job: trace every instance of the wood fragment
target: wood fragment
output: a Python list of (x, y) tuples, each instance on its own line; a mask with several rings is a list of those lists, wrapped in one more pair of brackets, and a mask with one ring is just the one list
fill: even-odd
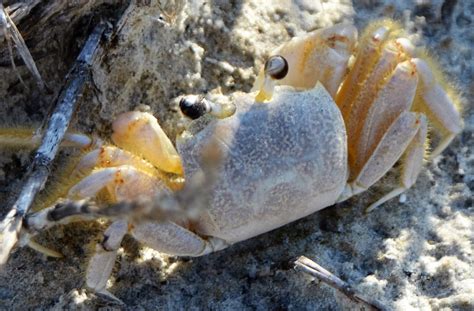
[(15, 45), (17, 50), (24, 62), (28, 69), (31, 73), (35, 79), (38, 87), (41, 91), (45, 91), (45, 84), (39, 72), (32, 56), (21, 34), (13, 21), (10, 16), (5, 10), (2, 3), (0, 3), (0, 33), (2, 33), (6, 39), (10, 55), (11, 62), (15, 72), (16, 72), (22, 84), (25, 85), (16, 68), (14, 61), (13, 55), (13, 51), (10, 40), (11, 39)]
[(17, 2), (5, 8), (5, 10), (11, 18), (14, 23), (17, 24), (26, 17), (30, 14), (31, 10), (37, 6), (41, 1), (42, 0), (26, 0), (28, 1)]
[(61, 142), (68, 128), (78, 100), (81, 96), (84, 87), (90, 76), (90, 69), (98, 54), (101, 40), (103, 34), (106, 29), (106, 23), (100, 23), (93, 31), (86, 42), (73, 67), (67, 76), (65, 86), (59, 97), (55, 108), (48, 121), (46, 130), (43, 136), (41, 144), (36, 153), (32, 162), (29, 167), (23, 187), (16, 201), (4, 220), (0, 224), (0, 266), (7, 261), (9, 254), (18, 241), (19, 235), (22, 225), (23, 220), (28, 212), (35, 196), (43, 187), (48, 177), (52, 163), (55, 158)]
[(377, 302), (371, 301), (358, 293), (346, 282), (345, 282), (315, 262), (304, 256), (300, 256), (295, 262), (296, 268), (317, 278), (328, 285), (339, 291), (349, 298), (352, 301), (358, 304), (362, 304), (368, 310), (378, 311), (381, 310), (387, 310)]

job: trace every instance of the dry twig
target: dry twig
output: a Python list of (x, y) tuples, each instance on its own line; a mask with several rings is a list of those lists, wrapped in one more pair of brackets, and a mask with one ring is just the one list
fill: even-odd
[(106, 24), (102, 23), (97, 26), (89, 37), (84, 46), (73, 67), (67, 77), (65, 87), (58, 98), (56, 106), (50, 118), (40, 146), (35, 155), (32, 163), (29, 168), (25, 182), (17, 200), (10, 211), (0, 225), (0, 265), (5, 263), (11, 250), (15, 246), (18, 241), (19, 235), (23, 220), (28, 212), (35, 196), (43, 187), (49, 175), (51, 165), (57, 153), (60, 144), (70, 123), (71, 118), (86, 82), (88, 81), (92, 64), (98, 54), (100, 41), (106, 28)]
[(351, 300), (356, 303), (361, 304), (369, 310), (384, 310), (385, 308), (381, 306), (378, 302), (372, 302), (358, 294), (350, 285), (331, 273), (318, 264), (308, 258), (304, 256), (300, 256), (295, 262), (296, 268), (317, 278), (328, 285), (341, 292)]
[(17, 70), (14, 62), (12, 45), (10, 40), (12, 40), (15, 45), (17, 50), (24, 62), (28, 69), (32, 74), (35, 79), (39, 89), (44, 92), (45, 88), (45, 84), (39, 72), (31, 54), (21, 34), (13, 21), (10, 16), (4, 8), (3, 4), (0, 1), (0, 32), (5, 38), (7, 43), (10, 56), (10, 60), (14, 69), (17, 74), (20, 81), (24, 86), (25, 84), (22, 79)]

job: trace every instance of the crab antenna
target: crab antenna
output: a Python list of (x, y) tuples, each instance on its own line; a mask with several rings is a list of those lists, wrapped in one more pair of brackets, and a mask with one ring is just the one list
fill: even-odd
[(286, 77), (288, 73), (289, 68), (287, 60), (282, 56), (276, 55), (270, 57), (266, 62), (264, 68), (264, 79), (257, 96), (255, 100), (258, 102), (264, 102), (269, 100), (272, 98), (275, 85), (275, 80), (280, 80)]

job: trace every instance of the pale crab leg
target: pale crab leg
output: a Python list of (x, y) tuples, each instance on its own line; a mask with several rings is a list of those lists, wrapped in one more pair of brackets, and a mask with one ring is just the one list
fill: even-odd
[(404, 192), (414, 184), (423, 166), (423, 160), (426, 149), (426, 143), (428, 128), (426, 118), (420, 118), (420, 127), (418, 131), (405, 152), (402, 164), (402, 169), (400, 179), (400, 186), (396, 188), (366, 208), (366, 212), (370, 212), (380, 205)]
[(131, 200), (140, 196), (152, 195), (160, 191), (168, 191), (163, 183), (149, 175), (129, 165), (123, 165), (121, 166), (97, 169), (71, 188), (68, 193), (68, 197), (74, 199), (81, 199), (94, 197), (103, 189), (107, 189), (110, 201), (114, 202), (126, 199)]
[(175, 148), (158, 123), (157, 119), (149, 113), (145, 112), (134, 111), (121, 114), (117, 118), (113, 123), (113, 132), (112, 139), (116, 145), (135, 154), (142, 156), (156, 167), (166, 172), (182, 175), (183, 171), (182, 163), (180, 157)]
[(416, 58), (412, 60), (416, 66), (420, 79), (420, 86), (421, 90), (420, 95), (422, 99), (422, 105), (425, 107), (419, 107), (427, 114), (430, 119), (433, 119), (435, 127), (436, 126), (446, 133), (439, 144), (431, 154), (432, 157), (439, 155), (450, 143), (455, 136), (462, 131), (462, 121), (459, 112), (456, 107), (456, 104), (450, 97), (440, 84), (436, 81), (435, 76), (429, 65), (424, 60)]
[[(350, 161), (354, 162), (358, 156), (355, 151), (359, 144), (359, 139), (365, 124), (360, 120), (366, 120), (371, 107), (376, 105), (375, 99), (384, 102), (389, 106), (387, 111), (381, 110), (385, 114), (389, 111), (393, 111), (393, 105), (388, 105), (385, 94), (377, 95), (391, 90), (395, 87), (392, 93), (399, 98), (406, 95), (398, 96), (398, 94), (406, 94), (402, 87), (406, 86), (410, 89), (416, 88), (416, 81), (411, 81), (417, 77), (406, 77), (406, 71), (396, 65), (406, 57), (404, 51), (413, 48), (409, 42), (405, 39), (399, 39), (390, 41), (384, 47), (379, 60), (369, 75), (364, 83), (365, 86), (352, 101), (349, 118), (345, 119), (347, 135), (352, 138), (348, 141), (349, 147), (349, 153)], [(400, 80), (402, 85), (390, 85)], [(385, 120), (381, 115), (378, 120)], [(408, 100), (413, 98), (411, 93)], [(388, 116), (393, 120), (395, 116)], [(410, 83), (414, 84), (410, 88)], [(391, 124), (390, 120), (387, 124)]]
[(362, 39), (359, 50), (356, 56), (356, 60), (352, 68), (346, 77), (336, 97), (336, 102), (342, 113), (344, 120), (349, 120), (354, 98), (355, 100), (365, 84), (363, 83), (366, 79), (371, 70), (379, 59), (383, 47), (386, 41), (389, 37), (390, 29), (384, 26), (381, 26)]
[(96, 249), (88, 264), (86, 275), (86, 286), (98, 294), (103, 295), (123, 305), (123, 302), (112, 294), (106, 289), (107, 282), (110, 276), (116, 260), (118, 250), (125, 235), (128, 231), (128, 224), (126, 220), (117, 220), (110, 225), (104, 233), (104, 237), (101, 243), (96, 244)]
[[(220, 239), (211, 237), (204, 239), (189, 230), (170, 221), (161, 221), (157, 222), (145, 221), (132, 225), (130, 233), (137, 241), (158, 251), (179, 256), (200, 256), (226, 248), (229, 245)], [(86, 284), (92, 290), (115, 300), (121, 303), (121, 301), (108, 291), (106, 289), (106, 284), (110, 277), (120, 245), (124, 235), (129, 231), (126, 220), (120, 220), (114, 222), (105, 233), (103, 243), (96, 245), (96, 252), (89, 262), (86, 274)]]
[[(146, 217), (148, 221), (142, 220), (133, 225), (130, 233), (140, 242), (162, 252), (183, 256), (200, 256), (226, 248), (228, 244), (222, 239), (211, 237), (205, 239), (183, 227), (166, 220), (171, 214), (156, 209), (166, 208), (166, 204), (162, 206), (150, 205), (144, 201), (142, 207), (140, 203), (132, 204), (120, 203), (109, 207), (101, 208), (90, 206), (86, 203), (72, 202), (65, 205), (61, 205), (33, 214), (27, 219), (29, 227), (37, 232), (46, 229), (59, 222), (64, 223), (70, 220), (79, 219), (93, 219), (101, 216), (116, 215), (120, 217)], [(127, 220), (120, 219), (113, 222), (105, 232), (103, 242), (96, 245), (96, 251), (89, 261), (86, 273), (86, 285), (93, 291), (121, 303), (123, 303), (106, 289), (107, 282), (110, 277), (121, 242), (124, 236), (130, 230)], [(48, 255), (57, 255), (54, 251), (47, 249), (41, 251)], [(158, 200), (166, 198), (162, 196), (154, 198)], [(177, 211), (179, 215), (184, 216), (183, 212)], [(52, 222), (51, 218), (55, 218)]]
[(388, 129), (356, 178), (348, 183), (345, 190), (338, 200), (338, 202), (343, 201), (352, 196), (360, 193), (366, 190), (388, 172), (388, 171), (403, 154), (419, 130), (423, 122), (426, 122), (422, 114), (411, 112), (403, 112)]
[(205, 255), (225, 248), (229, 245), (224, 240), (213, 237), (209, 237), (205, 239), (183, 227), (171, 221), (167, 221), (163, 222), (139, 222), (131, 231), (132, 236), (140, 242), (158, 251), (179, 256), (189, 256), (196, 257)]
[(132, 153), (114, 146), (103, 146), (91, 151), (84, 155), (76, 166), (71, 174), (73, 178), (83, 177), (90, 173), (93, 169), (111, 167), (116, 167), (124, 165), (129, 165), (136, 168), (136, 169), (165, 182), (170, 189), (175, 190), (182, 188), (183, 180), (182, 179), (171, 179), (148, 162), (144, 161), (138, 156)]
[[(413, 65), (410, 61), (406, 61), (397, 65), (392, 74), (381, 82), (383, 84), (376, 95), (372, 103), (360, 103), (364, 105), (366, 111), (355, 117), (358, 122), (357, 129), (352, 132), (352, 136), (348, 134), (351, 138), (348, 143), (349, 151), (349, 160), (351, 171), (351, 178), (355, 177), (360, 171), (389, 127), (403, 111), (409, 111), (416, 93), (418, 79)], [(362, 110), (353, 106), (353, 112)]]
[[(7, 148), (26, 148), (31, 149), (36, 148), (40, 145), (41, 141), (41, 136), (36, 129), (24, 128), (13, 128), (0, 128), (0, 146)], [(60, 147), (68, 147), (87, 148), (91, 146), (94, 142), (92, 138), (84, 134), (77, 133), (71, 132), (66, 132), (64, 138), (61, 142)]]

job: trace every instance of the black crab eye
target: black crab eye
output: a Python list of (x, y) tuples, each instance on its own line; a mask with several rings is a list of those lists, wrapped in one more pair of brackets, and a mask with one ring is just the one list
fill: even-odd
[(264, 70), (265, 74), (276, 80), (281, 80), (287, 75), (289, 68), (287, 61), (285, 58), (279, 55), (274, 55), (269, 58), (265, 63)]
[(197, 119), (202, 116), (208, 112), (209, 112), (209, 108), (208, 105), (204, 99), (198, 96), (188, 95), (190, 96), (185, 96), (180, 100), (179, 104), (181, 111), (183, 114), (191, 119)]

